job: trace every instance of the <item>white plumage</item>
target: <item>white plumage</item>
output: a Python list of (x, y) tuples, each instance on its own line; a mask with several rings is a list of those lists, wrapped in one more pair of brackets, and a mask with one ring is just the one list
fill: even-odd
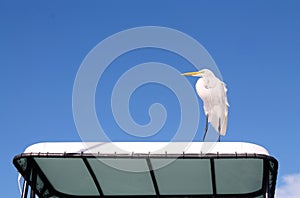
[(207, 69), (204, 69), (197, 72), (188, 72), (181, 75), (188, 76), (192, 76), (201, 77), (197, 82), (195, 86), (198, 94), (202, 100), (204, 105), (204, 110), (206, 117), (206, 126), (205, 133), (203, 139), (204, 141), (206, 134), (209, 122), (219, 134), (224, 136), (226, 134), (228, 115), (228, 108), (229, 106), (226, 93), (227, 91), (225, 83), (216, 77), (213, 72)]

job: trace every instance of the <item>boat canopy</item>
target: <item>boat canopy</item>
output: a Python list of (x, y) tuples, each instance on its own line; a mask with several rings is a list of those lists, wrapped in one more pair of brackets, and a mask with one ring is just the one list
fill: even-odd
[(30, 146), (22, 153), (14, 157), (13, 163), (23, 178), (24, 183), (22, 193), (23, 197), (31, 196), (60, 198), (83, 197), (191, 197), (274, 197), (276, 183), (278, 164), (277, 160), (269, 154), (267, 150), (260, 146), (250, 143), (232, 142), (126, 142), (58, 142), (54, 143), (40, 143)]

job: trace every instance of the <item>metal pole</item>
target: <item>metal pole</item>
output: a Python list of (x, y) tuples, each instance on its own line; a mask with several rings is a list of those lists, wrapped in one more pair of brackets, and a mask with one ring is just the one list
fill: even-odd
[(26, 180), (24, 180), (23, 188), (21, 197), (24, 198), (28, 197), (27, 196), (28, 190), (28, 184)]

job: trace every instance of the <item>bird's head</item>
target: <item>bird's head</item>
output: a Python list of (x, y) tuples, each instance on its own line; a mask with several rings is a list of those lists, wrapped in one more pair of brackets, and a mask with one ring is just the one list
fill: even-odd
[(181, 74), (181, 75), (186, 76), (191, 76), (200, 77), (204, 77), (214, 75), (213, 72), (208, 69), (202, 69), (202, 70), (194, 72), (189, 72)]

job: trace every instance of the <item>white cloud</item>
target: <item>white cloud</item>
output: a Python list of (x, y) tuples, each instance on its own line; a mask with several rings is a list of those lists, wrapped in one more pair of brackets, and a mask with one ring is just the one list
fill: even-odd
[(283, 185), (279, 186), (276, 191), (275, 193), (275, 197), (278, 198), (300, 198), (300, 174), (293, 174), (291, 175), (287, 175), (282, 177)]

